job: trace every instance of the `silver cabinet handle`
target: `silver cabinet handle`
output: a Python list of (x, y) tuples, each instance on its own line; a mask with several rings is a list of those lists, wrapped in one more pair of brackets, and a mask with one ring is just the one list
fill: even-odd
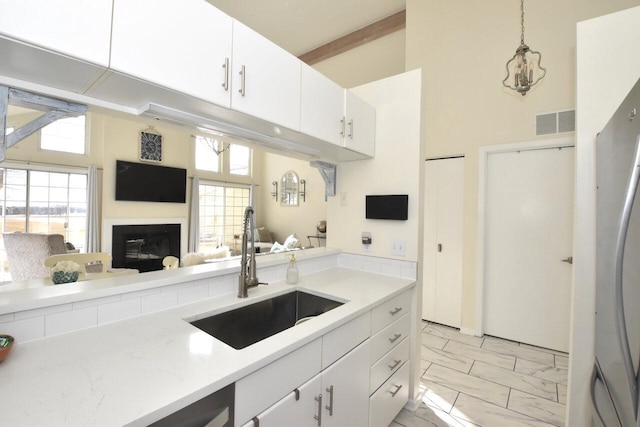
[(354, 125), (354, 121), (355, 120), (351, 119), (348, 124), (349, 126), (349, 133), (348, 135), (350, 139), (353, 139), (354, 137), (354, 128), (353, 123)]
[(224, 83), (223, 81), (222, 86), (226, 92), (227, 90), (228, 92), (229, 84), (229, 58), (225, 58), (225, 62), (222, 66), (224, 69)]
[(340, 134), (343, 138), (345, 135), (345, 125), (346, 119), (343, 115), (343, 117), (340, 121), (341, 125), (341, 130)]
[(329, 386), (331, 387), (326, 388), (326, 390), (329, 394), (329, 405), (325, 406), (325, 409), (329, 410), (329, 415), (332, 416), (333, 414), (333, 385)]
[(573, 257), (569, 256), (571, 257), (569, 257), (565, 259), (561, 260), (561, 262), (564, 262), (569, 264), (573, 264)]
[(395, 388), (396, 386), (396, 390), (393, 392), (390, 391), (390, 394), (393, 396), (391, 397), (395, 397), (395, 395), (399, 392), (402, 387), (402, 385), (394, 385)]
[(402, 335), (403, 334), (399, 334), (395, 333), (393, 338), (389, 338), (390, 343), (393, 343), (399, 339)]
[(394, 364), (392, 365), (388, 365), (389, 368), (392, 372), (401, 362), (401, 360), (394, 360)]
[(320, 394), (314, 398), (318, 403), (318, 414), (316, 415), (314, 415), (314, 419), (317, 420), (317, 425), (320, 426), (321, 426), (322, 405), (322, 394)]
[(400, 312), (402, 309), (402, 307), (395, 307), (395, 309), (390, 311), (389, 313), (393, 316)]
[(246, 80), (246, 70), (245, 65), (242, 65), (239, 73), (241, 76), (241, 86), (239, 90), (239, 93), (244, 97), (246, 92), (245, 88)]

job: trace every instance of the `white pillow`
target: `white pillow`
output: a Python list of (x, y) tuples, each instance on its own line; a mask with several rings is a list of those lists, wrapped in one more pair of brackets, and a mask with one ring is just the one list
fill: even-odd
[(296, 248), (299, 242), (299, 240), (296, 235), (297, 234), (292, 234), (286, 239), (283, 245), (287, 250), (290, 250)]

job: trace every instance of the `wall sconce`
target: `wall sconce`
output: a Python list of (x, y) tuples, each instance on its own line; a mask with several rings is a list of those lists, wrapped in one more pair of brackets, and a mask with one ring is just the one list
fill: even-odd
[(306, 180), (303, 179), (299, 181), (301, 185), (302, 191), (299, 192), (300, 197), (301, 197), (303, 202), (306, 202)]
[(273, 188), (272, 189), (271, 195), (277, 202), (278, 198), (278, 183), (277, 181), (273, 181), (272, 184)]

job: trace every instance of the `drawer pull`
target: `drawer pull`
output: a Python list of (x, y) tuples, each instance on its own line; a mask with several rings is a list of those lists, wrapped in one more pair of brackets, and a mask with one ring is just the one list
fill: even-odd
[(329, 394), (329, 405), (327, 405), (326, 404), (325, 409), (329, 410), (329, 415), (332, 416), (333, 414), (333, 385), (329, 386), (331, 387), (326, 388), (326, 390)]
[(402, 310), (402, 307), (395, 307), (395, 309), (388, 312), (393, 316), (396, 315), (398, 313)]
[(392, 365), (388, 365), (389, 368), (392, 372), (401, 362), (401, 360), (394, 360), (394, 364)]
[(396, 386), (396, 390), (393, 392), (390, 391), (390, 394), (393, 396), (391, 397), (395, 397), (395, 395), (399, 392), (402, 387), (402, 385), (394, 385), (395, 388)]
[(317, 425), (320, 426), (321, 426), (322, 403), (322, 394), (320, 394), (314, 398), (318, 403), (318, 414), (316, 415), (314, 415), (314, 419), (318, 421)]
[(403, 334), (399, 334), (395, 333), (393, 338), (389, 338), (390, 343), (393, 343), (399, 339), (402, 335)]

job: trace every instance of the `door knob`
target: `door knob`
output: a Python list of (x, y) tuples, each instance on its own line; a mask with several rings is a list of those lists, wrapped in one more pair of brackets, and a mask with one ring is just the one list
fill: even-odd
[(565, 259), (561, 260), (561, 262), (565, 262), (569, 264), (573, 264), (573, 257), (569, 256), (571, 257), (569, 257)]

